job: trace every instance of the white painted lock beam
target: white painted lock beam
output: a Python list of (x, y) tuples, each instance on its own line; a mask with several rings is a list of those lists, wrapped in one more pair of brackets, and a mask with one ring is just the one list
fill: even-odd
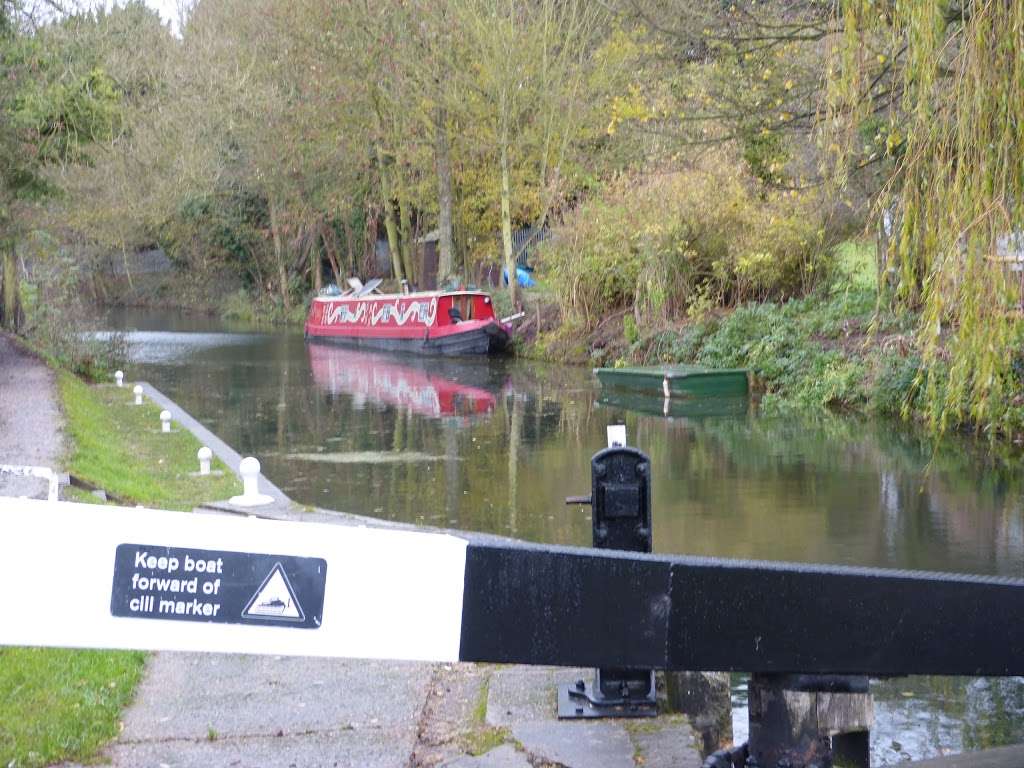
[[(466, 542), (451, 535), (267, 520), (255, 518), (0, 498), (0, 582), (8, 585), (4, 594), (5, 619), (0, 622), (0, 645), (115, 648), (455, 661), (459, 652)], [(277, 564), (284, 564), (282, 575), (274, 575)]]
[(731, 560), (537, 545), (493, 536), (347, 526), (0, 498), (0, 583), (5, 584), (0, 645), (118, 648), (556, 665), (885, 676), (912, 674), (1011, 676), (1024, 675), (1024, 579), (837, 566)]

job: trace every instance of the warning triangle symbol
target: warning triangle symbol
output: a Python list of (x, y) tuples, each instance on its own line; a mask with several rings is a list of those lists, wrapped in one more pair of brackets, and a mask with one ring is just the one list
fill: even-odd
[(285, 573), (280, 563), (276, 563), (270, 573), (250, 600), (242, 615), (242, 617), (288, 621), (304, 621), (304, 614)]

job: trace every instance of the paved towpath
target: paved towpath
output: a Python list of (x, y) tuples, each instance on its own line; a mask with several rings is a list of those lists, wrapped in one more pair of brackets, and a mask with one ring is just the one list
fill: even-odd
[[(0, 331), (0, 464), (44, 466), (56, 469), (63, 451), (62, 420), (57, 398), (55, 376), (47, 366)], [(0, 475), (0, 495), (46, 498), (47, 482), (38, 479)]]

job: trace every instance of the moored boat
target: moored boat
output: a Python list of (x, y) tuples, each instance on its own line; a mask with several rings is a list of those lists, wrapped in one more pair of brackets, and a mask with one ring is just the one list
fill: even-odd
[(713, 369), (689, 365), (662, 365), (618, 368), (595, 368), (594, 372), (603, 387), (660, 394), (665, 398), (676, 397), (726, 396), (747, 396), (749, 392), (749, 371), (745, 369)]
[(465, 290), (423, 292), (404, 294), (375, 294), (368, 291), (371, 283), (350, 293), (318, 296), (313, 299), (305, 326), (306, 338), (335, 342), (360, 347), (438, 355), (467, 355), (496, 353), (506, 350), (511, 339), (512, 325), (495, 317), (492, 299), (486, 292)]

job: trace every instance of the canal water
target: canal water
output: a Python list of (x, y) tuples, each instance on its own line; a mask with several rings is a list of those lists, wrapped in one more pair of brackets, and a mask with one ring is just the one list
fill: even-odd
[[(839, 417), (761, 417), (744, 402), (713, 401), (673, 407), (666, 416), (661, 401), (607, 400), (587, 369), (507, 359), (441, 360), (361, 352), (306, 342), (296, 331), (255, 331), (208, 318), (128, 311), (110, 315), (110, 330), (126, 331), (133, 361), (127, 378), (149, 380), (241, 452), (259, 457), (266, 475), (298, 502), (393, 520), (497, 533), (548, 543), (590, 545), (589, 508), (564, 505), (564, 497), (589, 492), (589, 456), (604, 446), (606, 425), (625, 423), (631, 443), (651, 455), (656, 552), (1024, 576), (1024, 508), (1020, 473), (993, 459), (986, 445), (959, 438), (936, 446), (904, 427)], [(877, 722), (872, 734), (873, 765), (1024, 741), (1024, 679), (914, 678), (872, 682)], [(734, 676), (734, 736), (745, 740), (745, 679)]]

